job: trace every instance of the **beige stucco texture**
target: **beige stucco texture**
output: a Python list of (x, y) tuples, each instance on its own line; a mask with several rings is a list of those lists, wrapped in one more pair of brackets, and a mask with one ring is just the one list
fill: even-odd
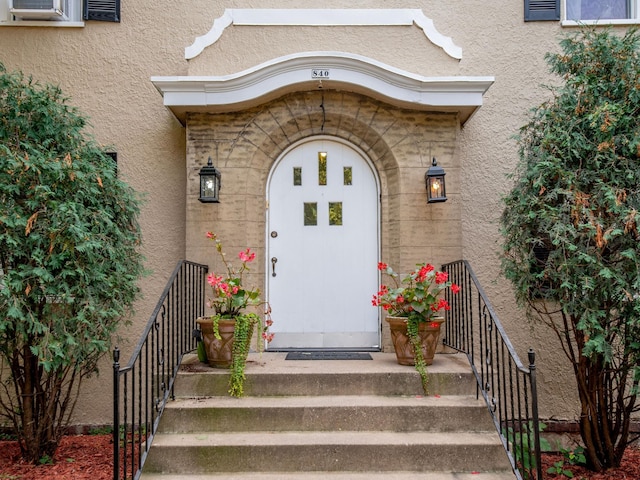
[[(464, 2), (356, 0), (315, 3), (294, 1), (140, 0), (122, 2), (122, 23), (87, 22), (82, 28), (0, 27), (0, 60), (10, 70), (20, 70), (40, 81), (57, 84), (90, 119), (91, 131), (100, 142), (117, 150), (119, 175), (145, 196), (141, 223), (149, 275), (140, 281), (144, 296), (137, 304), (133, 324), (122, 328), (120, 345), (125, 363), (178, 259), (186, 258), (216, 267), (217, 258), (204, 234), (211, 229), (219, 233), (228, 252), (251, 247), (261, 260), (251, 272), (258, 285), (264, 285), (267, 181), (271, 168), (289, 145), (313, 135), (336, 136), (356, 146), (368, 156), (380, 180), (381, 258), (401, 271), (423, 261), (437, 264), (462, 258), (469, 260), (522, 359), (530, 347), (536, 350), (542, 416), (574, 419), (577, 405), (569, 368), (554, 337), (540, 325), (532, 328), (515, 304), (509, 284), (501, 277), (499, 260), (501, 197), (510, 187), (505, 175), (513, 170), (518, 159), (514, 136), (525, 120), (527, 111), (549, 95), (540, 85), (550, 81), (544, 61), (544, 53), (556, 50), (562, 28), (558, 22), (523, 22), (523, 1), (503, 0), (469, 0)], [(188, 113), (183, 126), (163, 104), (163, 98), (150, 80), (154, 76), (230, 76), (282, 56), (317, 51), (356, 54), (406, 72), (425, 77), (490, 76), (495, 78), (476, 113), (463, 125), (457, 113), (393, 106), (378, 95), (346, 89), (295, 88), (244, 109)], [(316, 8), (419, 9), (432, 20), (437, 31), (462, 49), (462, 59), (453, 58), (415, 25), (379, 26), (228, 26), (217, 40), (192, 59), (185, 59), (185, 49), (208, 32), (227, 8)], [(106, 358), (101, 376), (85, 384), (74, 424), (102, 424), (111, 422), (110, 363)], [(222, 175), (221, 203), (205, 204), (198, 202), (198, 172), (210, 156)], [(424, 176), (434, 156), (446, 171), (447, 203), (427, 204)]]

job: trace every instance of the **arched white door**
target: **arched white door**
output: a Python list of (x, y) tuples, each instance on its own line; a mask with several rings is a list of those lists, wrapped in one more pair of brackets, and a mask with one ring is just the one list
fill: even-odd
[(377, 178), (371, 166), (362, 153), (344, 142), (323, 137), (294, 146), (281, 157), (272, 170), (268, 185), (267, 258), (268, 262), (267, 285), (274, 323), (270, 330), (276, 334), (268, 349), (324, 348), (329, 349), (378, 349), (380, 340), (380, 326), (378, 310), (371, 305), (371, 299), (378, 286), (379, 191)]

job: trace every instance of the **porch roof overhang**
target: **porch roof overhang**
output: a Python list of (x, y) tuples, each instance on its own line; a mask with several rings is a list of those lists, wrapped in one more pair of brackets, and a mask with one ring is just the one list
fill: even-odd
[(426, 111), (459, 113), (461, 125), (465, 123), (483, 103), (483, 96), (494, 81), (494, 76), (468, 76), (426, 77), (408, 72), (359, 55), (337, 52), (304, 52), (275, 59), (235, 74), (220, 76), (153, 76), (150, 80), (162, 95), (164, 103), (184, 126), (187, 112), (206, 112), (219, 113), (237, 111), (253, 107), (291, 92), (317, 91), (321, 89), (346, 91), (363, 94), (398, 107)]

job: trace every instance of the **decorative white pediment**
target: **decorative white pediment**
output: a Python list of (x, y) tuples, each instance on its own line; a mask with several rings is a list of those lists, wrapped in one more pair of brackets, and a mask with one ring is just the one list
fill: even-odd
[(463, 124), (482, 104), (484, 94), (494, 81), (493, 77), (452, 76), (448, 77), (426, 77), (401, 70), (363, 56), (340, 52), (304, 52), (278, 58), (238, 73), (224, 76), (178, 76), (152, 77), (151, 81), (163, 96), (164, 103), (184, 125), (187, 112), (221, 112), (236, 111), (252, 107), (291, 92), (333, 89), (360, 93), (399, 107), (419, 110), (457, 112)]
[(217, 18), (209, 32), (196, 38), (193, 44), (185, 49), (185, 59), (192, 59), (199, 55), (204, 49), (217, 41), (228, 26), (267, 26), (271, 25), (308, 26), (382, 26), (415, 25), (423, 30), (428, 40), (440, 47), (450, 56), (456, 59), (462, 59), (462, 49), (453, 43), (452, 39), (439, 33), (436, 29), (432, 20), (424, 15), (421, 9), (226, 9), (221, 17)]

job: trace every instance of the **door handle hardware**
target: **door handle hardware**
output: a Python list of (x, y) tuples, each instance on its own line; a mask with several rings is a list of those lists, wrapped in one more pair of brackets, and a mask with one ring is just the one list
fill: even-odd
[(276, 277), (275, 266), (278, 260), (276, 257), (272, 257), (271, 259), (272, 269), (272, 276), (275, 277)]

